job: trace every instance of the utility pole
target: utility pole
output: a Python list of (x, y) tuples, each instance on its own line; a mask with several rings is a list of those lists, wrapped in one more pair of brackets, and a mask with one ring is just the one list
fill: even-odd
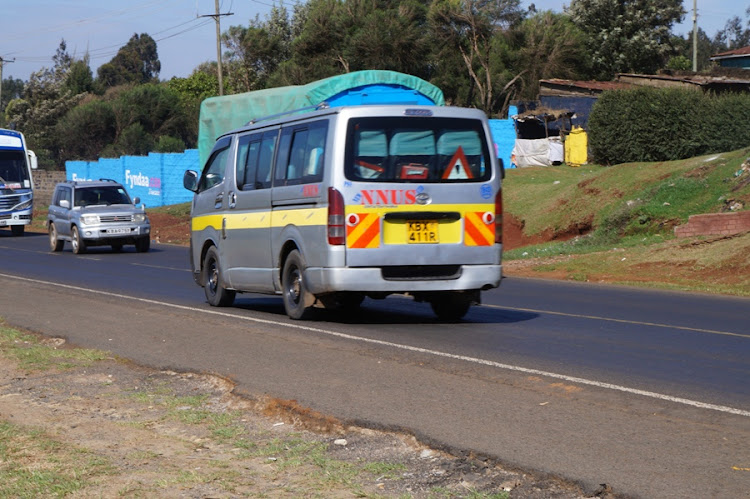
[(219, 4), (219, 0), (215, 0), (215, 14), (202, 15), (197, 17), (211, 17), (215, 20), (216, 26), (217, 61), (218, 63), (218, 73), (219, 95), (223, 95), (223, 82), (222, 67), (221, 46), (221, 42), (220, 38), (221, 34), (220, 27), (220, 18), (223, 16), (233, 15), (233, 13), (220, 13)]
[(693, 0), (693, 72), (697, 72), (697, 40), (698, 34), (697, 29), (698, 31), (697, 24), (697, 0)]
[[(2, 101), (2, 88), (3, 72), (3, 68), (5, 64), (15, 62), (15, 59), (11, 60), (6, 60), (1, 57), (3, 56), (0, 56), (0, 104)], [(4, 113), (4, 109), (0, 107), (0, 113)]]

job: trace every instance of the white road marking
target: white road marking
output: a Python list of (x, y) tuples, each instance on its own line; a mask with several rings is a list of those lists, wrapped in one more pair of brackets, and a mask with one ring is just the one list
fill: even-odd
[(498, 305), (494, 305), (482, 304), (483, 307), (529, 312), (550, 315), (556, 315), (570, 317), (604, 321), (665, 328), (681, 330), (711, 334), (750, 338), (750, 334), (745, 334), (714, 330), (658, 323), (654, 323), (629, 320), (582, 314), (578, 314), (516, 307), (509, 307)]
[(750, 418), (750, 411), (692, 400), (624, 386), (534, 369), (511, 365), (483, 359), (460, 355), (375, 339), (361, 337), (300, 324), (288, 323), (272, 320), (237, 315), (210, 309), (204, 309), (103, 291), (96, 291), (76, 286), (4, 274), (0, 273), (0, 277), (4, 277), (21, 281), (52, 286), (116, 298), (125, 299), (187, 311), (214, 315), (263, 324), (272, 325), (313, 332), (358, 342), (380, 345), (407, 351), (467, 362), (521, 373), (547, 377), (599, 388), (628, 393), (702, 409), (706, 409)]

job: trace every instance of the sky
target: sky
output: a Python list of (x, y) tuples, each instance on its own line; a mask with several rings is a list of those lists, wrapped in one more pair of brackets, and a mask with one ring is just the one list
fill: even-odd
[[(102, 64), (109, 62), (134, 33), (146, 33), (156, 40), (161, 69), (159, 76), (164, 81), (174, 76), (187, 77), (200, 63), (216, 60), (216, 23), (212, 17), (198, 17), (216, 13), (214, 0), (0, 0), (0, 57), (4, 60), (2, 77), (27, 80), (31, 73), (45, 67), (53, 67), (52, 58), (63, 38), (66, 42), (68, 52), (80, 59), (88, 51), (93, 73)], [(727, 20), (735, 15), (747, 21), (745, 11), (750, 5), (750, 0), (698, 0), (698, 24), (710, 37), (723, 28)], [(247, 26), (258, 14), (263, 21), (277, 0), (220, 0), (220, 12), (233, 14), (220, 17), (221, 32), (234, 25)], [(683, 22), (674, 28), (674, 33), (683, 35), (692, 31), (692, 16), (693, 0), (684, 0), (683, 5), (687, 13)], [(571, 0), (533, 0), (537, 10), (551, 10), (560, 12)], [(522, 0), (522, 8), (528, 8), (532, 1)], [(294, 0), (287, 0), (284, 4), (291, 10)]]

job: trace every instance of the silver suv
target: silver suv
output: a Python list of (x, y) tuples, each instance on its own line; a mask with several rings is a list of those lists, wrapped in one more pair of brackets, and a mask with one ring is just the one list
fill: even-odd
[(119, 252), (125, 244), (134, 244), (137, 252), (147, 252), (150, 247), (150, 224), (143, 205), (136, 207), (140, 200), (136, 197), (133, 202), (121, 184), (113, 180), (102, 179), (98, 181), (67, 181), (56, 184), (47, 219), (47, 225), (49, 234), (50, 250), (54, 252), (61, 251), (66, 240), (71, 242), (73, 253), (77, 254), (84, 253), (88, 246), (110, 245), (113, 251)]

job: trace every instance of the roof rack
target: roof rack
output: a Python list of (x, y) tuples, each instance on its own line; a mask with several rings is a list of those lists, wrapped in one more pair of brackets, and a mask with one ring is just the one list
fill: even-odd
[(252, 119), (246, 123), (246, 126), (254, 124), (259, 122), (268, 120), (300, 112), (305, 112), (326, 109), (330, 107), (328, 103), (324, 101), (316, 105), (308, 106), (275, 114)]

